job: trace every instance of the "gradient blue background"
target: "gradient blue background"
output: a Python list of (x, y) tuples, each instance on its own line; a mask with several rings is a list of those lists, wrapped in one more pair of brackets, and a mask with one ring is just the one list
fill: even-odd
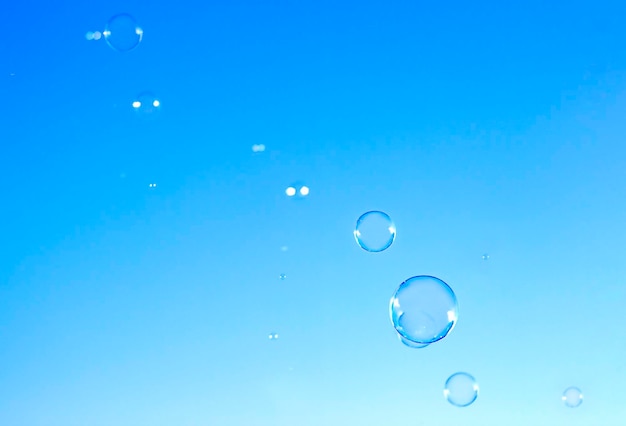
[[(403, 424), (417, 426), (622, 426), (626, 417), (625, 247), (626, 183), (626, 3), (620, 1), (570, 2), (332, 2), (328, 1), (214, 2), (65, 1), (54, 4), (30, 0), (2, 4), (0, 11), (0, 351), (0, 426), (314, 426)], [(399, 343), (388, 317), (388, 300), (402, 280), (419, 274), (435, 275), (450, 284), (460, 301), (459, 323), (446, 339), (425, 349), (410, 350)], [(371, 255), (356, 246), (352, 233), (357, 217), (373, 208), (387, 212), (396, 222), (398, 239), (386, 252)], [(102, 30), (111, 15), (132, 13), (145, 32), (139, 48), (122, 55), (103, 41), (86, 41), (85, 32)], [(482, 388), (477, 402), (463, 410), (445, 402), (442, 392), (445, 379), (457, 370), (473, 373)], [(145, 89), (155, 92), (163, 105), (153, 121), (138, 118), (130, 103)], [(571, 385), (581, 387), (586, 399), (576, 410), (565, 407), (559, 397)], [(312, 188), (306, 200), (287, 199), (283, 190), (297, 180)], [(266, 152), (252, 153), (253, 144), (265, 144)]]

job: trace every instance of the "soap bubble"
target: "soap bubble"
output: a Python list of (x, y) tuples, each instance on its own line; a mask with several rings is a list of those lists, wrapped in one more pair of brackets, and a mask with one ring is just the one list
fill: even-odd
[(390, 315), (393, 326), (402, 337), (415, 343), (428, 344), (441, 340), (452, 330), (456, 323), (458, 315), (458, 306), (456, 297), (452, 289), (444, 282), (436, 277), (428, 276), (415, 276), (401, 283), (390, 301)]
[(563, 392), (562, 399), (566, 406), (573, 408), (578, 407), (582, 403), (583, 399), (583, 395), (580, 389), (576, 387), (569, 387)]
[(146, 91), (139, 93), (133, 102), (132, 101), (132, 106), (136, 113), (144, 118), (153, 118), (160, 110), (161, 106), (161, 102), (152, 92)]
[(474, 377), (467, 373), (459, 372), (450, 376), (447, 380), (444, 387), (444, 397), (452, 404), (459, 407), (465, 407), (470, 405), (477, 399), (479, 388)]
[(379, 211), (370, 211), (360, 216), (356, 223), (356, 227), (354, 231), (354, 236), (358, 245), (365, 250), (371, 252), (380, 252), (386, 250), (394, 242), (396, 235), (396, 229), (394, 224), (390, 217), (386, 213)]
[(301, 183), (297, 183), (291, 185), (286, 188), (285, 193), (289, 198), (294, 198), (303, 199), (307, 197), (310, 192), (310, 188), (306, 185)]
[(103, 33), (105, 39), (111, 48), (120, 52), (126, 52), (131, 50), (138, 46), (142, 39), (143, 35), (143, 31), (132, 16), (128, 14), (119, 14), (114, 16), (109, 20)]

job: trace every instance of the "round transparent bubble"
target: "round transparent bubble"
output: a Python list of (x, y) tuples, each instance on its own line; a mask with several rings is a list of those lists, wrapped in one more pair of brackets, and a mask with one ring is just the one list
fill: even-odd
[(147, 91), (141, 93), (134, 99), (132, 103), (132, 107), (136, 112), (139, 115), (143, 118), (149, 119), (150, 118), (154, 118), (161, 108), (161, 101), (151, 92)]
[(442, 339), (450, 333), (456, 323), (458, 316), (458, 305), (456, 297), (452, 289), (444, 282), (436, 277), (428, 276), (416, 276), (406, 280), (400, 285), (390, 301), (390, 315), (393, 326), (400, 335), (411, 342), (422, 344), (429, 344)]
[(142, 39), (143, 35), (143, 31), (138, 25), (135, 19), (130, 14), (119, 14), (114, 16), (109, 20), (103, 33), (105, 39), (110, 47), (120, 52), (126, 52), (132, 50), (138, 46)]
[(477, 399), (479, 388), (474, 377), (467, 373), (461, 372), (451, 375), (446, 381), (444, 389), (444, 397), (452, 404), (459, 407), (465, 407), (470, 405)]
[(566, 406), (573, 408), (578, 407), (582, 403), (583, 399), (583, 395), (580, 389), (576, 387), (570, 387), (565, 390), (563, 394), (562, 399)]
[(408, 340), (399, 334), (397, 334), (400, 341), (406, 346), (412, 349), (420, 349), (429, 346), (429, 344), (424, 344), (413, 342), (409, 340)]
[(379, 211), (370, 211), (360, 216), (356, 223), (356, 227), (354, 231), (354, 236), (358, 245), (365, 250), (369, 252), (380, 252), (389, 248), (394, 241), (396, 236), (396, 229), (394, 224), (390, 217), (386, 213)]

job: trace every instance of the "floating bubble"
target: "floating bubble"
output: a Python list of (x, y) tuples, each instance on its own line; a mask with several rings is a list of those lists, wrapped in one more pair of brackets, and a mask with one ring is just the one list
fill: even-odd
[(573, 408), (577, 407), (582, 404), (583, 399), (583, 395), (580, 389), (576, 387), (569, 387), (563, 392), (562, 399), (566, 406)]
[(411, 342), (422, 344), (430, 344), (442, 339), (450, 333), (456, 323), (458, 315), (458, 306), (456, 297), (452, 289), (444, 282), (436, 277), (428, 276), (415, 276), (401, 283), (390, 301), (390, 315), (393, 326), (400, 335)]
[(145, 118), (151, 118), (155, 116), (160, 110), (161, 102), (152, 92), (147, 91), (139, 94), (132, 103), (132, 106), (136, 113), (140, 115)]
[(269, 340), (275, 340), (279, 338), (279, 335), (276, 333), (270, 333), (268, 336)]
[(120, 52), (126, 52), (132, 50), (139, 45), (143, 36), (143, 31), (132, 16), (128, 14), (119, 14), (114, 16), (109, 20), (103, 33), (105, 39), (111, 48)]
[(85, 34), (85, 38), (90, 41), (96, 40), (100, 40), (102, 36), (102, 33), (98, 31), (92, 32), (93, 31), (89, 31)]
[(477, 399), (479, 388), (474, 377), (467, 373), (459, 372), (450, 376), (447, 380), (444, 387), (444, 397), (452, 404), (459, 407), (465, 407), (470, 405)]
[(365, 250), (369, 252), (380, 252), (386, 250), (394, 242), (396, 235), (396, 229), (394, 224), (390, 217), (385, 213), (380, 211), (370, 211), (360, 216), (356, 223), (356, 227), (354, 231), (354, 236), (358, 245)]
[(287, 276), (285, 276), (287, 275), (283, 273), (279, 275), (279, 279), (281, 280), (285, 280)]
[(285, 193), (288, 197), (293, 198), (298, 198), (303, 199), (308, 196), (310, 192), (310, 188), (303, 184), (293, 184), (286, 188)]
[(413, 342), (405, 338), (401, 335), (397, 334), (400, 341), (406, 346), (413, 349), (420, 349), (429, 346), (429, 344), (425, 344)]

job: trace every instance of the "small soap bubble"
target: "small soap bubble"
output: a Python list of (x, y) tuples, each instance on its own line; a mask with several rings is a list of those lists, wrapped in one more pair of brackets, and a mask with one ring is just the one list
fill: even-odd
[(119, 14), (114, 16), (109, 20), (103, 33), (103, 35), (109, 46), (115, 50), (121, 52), (126, 52), (132, 50), (138, 46), (142, 39), (143, 35), (143, 31), (132, 16), (128, 14)]
[(381, 211), (370, 211), (365, 213), (358, 218), (354, 232), (354, 236), (357, 243), (361, 248), (369, 252), (380, 252), (385, 250), (391, 246), (396, 237), (396, 229), (394, 224), (389, 215)]
[(450, 376), (447, 380), (444, 387), (444, 397), (453, 405), (460, 407), (465, 407), (470, 405), (477, 399), (479, 388), (474, 377), (467, 373), (459, 372)]
[(432, 276), (415, 276), (401, 283), (390, 301), (390, 315), (393, 326), (400, 335), (409, 341), (420, 344), (431, 344), (446, 337), (455, 326), (458, 315), (458, 305), (456, 297), (453, 291), (444, 281)]
[(152, 118), (159, 112), (161, 105), (161, 101), (151, 92), (147, 91), (139, 94), (132, 103), (133, 108), (137, 114), (145, 118)]
[(289, 198), (297, 198), (302, 199), (307, 198), (310, 192), (310, 188), (303, 184), (297, 183), (299, 184), (292, 184), (286, 188), (285, 193)]
[(583, 399), (583, 395), (580, 389), (576, 387), (568, 387), (564, 392), (562, 396), (562, 400), (566, 406), (573, 408), (577, 407), (582, 404)]
[(279, 335), (276, 333), (270, 333), (268, 336), (269, 340), (275, 340), (279, 338)]
[(90, 41), (95, 40), (100, 40), (102, 36), (102, 33), (98, 31), (92, 32), (93, 31), (89, 31), (85, 34), (85, 38)]

